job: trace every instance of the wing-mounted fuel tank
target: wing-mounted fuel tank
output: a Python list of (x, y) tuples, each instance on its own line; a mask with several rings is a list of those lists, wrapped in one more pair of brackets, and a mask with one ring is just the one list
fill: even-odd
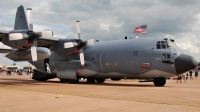
[[(28, 61), (32, 60), (31, 51), (31, 49), (27, 49), (23, 50), (15, 50), (10, 52), (5, 56), (8, 58), (14, 61)], [(38, 60), (43, 60), (49, 57), (51, 53), (49, 49), (41, 47), (37, 47), (37, 54)]]
[(78, 78), (79, 77), (92, 77), (96, 76), (99, 72), (99, 71), (98, 67), (94, 64), (88, 61), (85, 61), (85, 67), (81, 66), (80, 61), (81, 60), (74, 60), (72, 61), (64, 61), (50, 62), (50, 68), (52, 71), (53, 72), (57, 74), (57, 78), (64, 79), (73, 79), (73, 80)]

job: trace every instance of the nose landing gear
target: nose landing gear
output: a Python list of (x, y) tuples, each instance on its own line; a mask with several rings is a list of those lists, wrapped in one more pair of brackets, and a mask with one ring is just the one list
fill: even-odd
[(155, 78), (154, 77), (153, 82), (155, 86), (164, 86), (166, 83), (166, 79), (163, 77), (158, 77), (160, 78)]

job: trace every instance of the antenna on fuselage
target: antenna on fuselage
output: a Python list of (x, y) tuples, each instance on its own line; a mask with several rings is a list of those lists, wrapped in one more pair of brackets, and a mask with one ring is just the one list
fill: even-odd
[(125, 36), (125, 39), (127, 39), (127, 36)]

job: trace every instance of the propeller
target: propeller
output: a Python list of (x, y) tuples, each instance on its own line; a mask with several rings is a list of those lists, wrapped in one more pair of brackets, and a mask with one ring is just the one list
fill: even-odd
[(76, 27), (78, 35), (78, 39), (74, 42), (68, 42), (64, 43), (64, 48), (68, 49), (66, 48), (78, 47), (79, 49), (79, 54), (81, 65), (84, 66), (85, 64), (84, 59), (84, 55), (83, 48), (86, 44), (86, 42), (81, 40), (80, 39), (80, 21), (76, 21)]
[(33, 31), (33, 27), (32, 14), (32, 9), (31, 8), (27, 8), (27, 19), (29, 30)]
[(77, 47), (79, 50), (79, 54), (81, 65), (84, 66), (85, 65), (84, 56), (84, 49), (83, 51), (84, 46), (89, 44), (93, 44), (96, 42), (94, 41), (96, 40), (92, 39), (86, 41), (82, 41), (80, 38), (80, 21), (76, 21), (76, 27), (78, 35), (78, 39), (76, 41), (72, 42), (68, 42), (64, 43), (64, 48), (68, 49), (67, 48)]
[(76, 21), (76, 26), (78, 35), (78, 39), (80, 39), (80, 21)]
[(24, 21), (20, 24), (27, 24), (28, 28), (29, 29), (15, 30), (10, 32), (9, 35), (9, 40), (16, 40), (27, 39), (31, 44), (31, 51), (32, 61), (37, 61), (37, 40), (35, 39), (42, 37), (51, 37), (53, 36), (53, 32), (51, 31), (35, 32), (33, 30), (33, 25), (32, 14), (32, 10), (31, 8), (27, 8), (27, 21), (28, 22)]
[(27, 8), (27, 21), (28, 19), (27, 23), (28, 21), (28, 25), (30, 32), (28, 34), (29, 34), (29, 38), (32, 38), (33, 39), (31, 45), (31, 51), (32, 61), (37, 61), (37, 52), (36, 48), (37, 46), (37, 42), (36, 38), (39, 38), (40, 35), (36, 34), (38, 33), (32, 32), (30, 31), (33, 31), (33, 27), (32, 14), (32, 9), (31, 8)]
[[(84, 60), (84, 56), (83, 47), (81, 47), (80, 51), (79, 49), (79, 54), (81, 65), (84, 66), (85, 64)], [(80, 39), (80, 21), (76, 21), (76, 26), (78, 35), (78, 39)]]

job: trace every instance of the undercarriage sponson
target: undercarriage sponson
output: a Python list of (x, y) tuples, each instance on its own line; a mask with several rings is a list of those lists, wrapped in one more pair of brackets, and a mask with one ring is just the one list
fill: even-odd
[(40, 81), (45, 81), (49, 79), (56, 78), (56, 74), (48, 74), (41, 72), (37, 70), (34, 70), (33, 73), (32, 79)]

